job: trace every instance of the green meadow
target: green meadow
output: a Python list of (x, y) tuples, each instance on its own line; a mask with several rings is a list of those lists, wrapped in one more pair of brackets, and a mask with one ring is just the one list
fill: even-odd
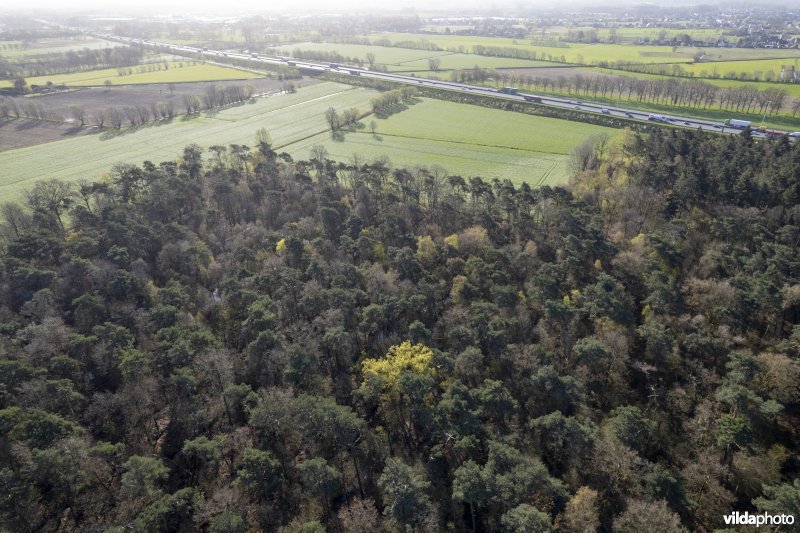
[[(451, 173), (467, 177), (477, 175), (492, 178), (510, 179), (516, 183), (527, 182), (532, 185), (563, 183), (567, 177), (566, 161), (573, 148), (590, 136), (604, 133), (614, 137), (620, 131), (592, 125), (430, 99), (421, 99), (403, 111), (382, 119), (369, 116), (362, 120), (360, 128), (337, 137), (326, 132), (294, 144), (289, 151), (305, 159), (314, 145), (323, 145), (334, 159), (349, 160), (356, 154), (369, 160), (386, 154), (396, 166), (441, 166)], [(374, 120), (377, 126), (375, 135), (370, 131), (369, 123)]]
[(178, 117), (169, 122), (156, 123), (133, 129), (111, 130), (14, 150), (0, 152), (0, 201), (13, 197), (39, 179), (48, 178), (97, 180), (117, 162), (140, 163), (146, 160), (157, 162), (175, 159), (186, 145), (195, 143), (204, 148), (217, 144), (225, 145), (234, 143), (254, 146), (255, 132), (263, 127), (267, 129), (278, 146), (292, 143), (327, 130), (324, 111), (331, 106), (338, 108), (357, 107), (366, 111), (369, 100), (376, 92), (333, 83), (322, 83), (305, 87), (293, 94), (284, 94), (272, 96), (212, 113), (190, 118)]
[[(436, 100), (420, 99), (404, 110), (382, 119), (371, 114), (362, 120), (358, 129), (333, 135), (329, 130), (324, 117), (325, 110), (331, 106), (340, 111), (354, 106), (365, 113), (376, 91), (327, 82), (304, 87), (296, 93), (273, 96), (210, 114), (126, 130), (103, 132), (0, 153), (0, 200), (12, 199), (39, 179), (49, 178), (98, 180), (116, 163), (174, 160), (186, 145), (195, 143), (206, 149), (213, 145), (244, 144), (253, 147), (256, 132), (262, 127), (268, 129), (278, 151), (285, 151), (297, 158), (306, 158), (314, 145), (325, 145), (334, 160), (348, 161), (357, 153), (364, 161), (386, 155), (395, 165), (432, 167), (437, 164), (453, 174), (504, 178), (536, 184), (562, 182), (567, 178), (566, 160), (573, 147), (592, 135), (604, 133), (614, 136), (618, 130), (571, 122)], [(377, 125), (375, 136), (370, 132), (369, 123), (374, 120)]]
[(13, 60), (22, 56), (31, 56), (52, 53), (59, 53), (74, 50), (111, 48), (115, 46), (120, 46), (119, 43), (87, 37), (81, 38), (54, 38), (40, 39), (32, 42), (24, 43), (21, 41), (0, 40), (0, 57)]
[[(28, 85), (44, 85), (48, 82), (58, 85), (79, 86), (102, 86), (107, 79), (116, 85), (191, 82), (257, 78), (258, 74), (231, 68), (207, 64), (191, 64), (177, 61), (167, 63), (170, 68), (148, 72), (138, 72), (139, 66), (131, 67), (133, 74), (120, 75), (118, 69), (114, 68), (95, 70), (64, 74), (58, 74), (26, 78)], [(0, 86), (12, 86), (13, 80), (0, 80)]]
[(706, 61), (750, 60), (800, 57), (800, 50), (717, 48), (707, 48), (635, 45), (627, 44), (597, 44), (565, 43), (561, 46), (554, 47), (531, 44), (528, 40), (504, 38), (451, 35), (428, 35), (401, 33), (370, 34), (369, 39), (387, 39), (393, 42), (404, 41), (427, 41), (433, 43), (446, 50), (471, 53), (474, 46), (486, 46), (509, 47), (536, 52), (537, 56), (557, 60), (563, 59), (567, 63), (592, 65), (604, 61), (610, 62), (619, 61), (634, 63), (688, 63), (693, 61), (696, 56), (703, 55)]
[(482, 68), (532, 68), (553, 65), (546, 62), (509, 58), (489, 57), (470, 54), (441, 51), (432, 51), (370, 45), (327, 43), (301, 43), (296, 45), (285, 46), (278, 49), (281, 54), (290, 54), (296, 50), (325, 52), (330, 53), (335, 52), (345, 57), (356, 58), (366, 61), (366, 55), (370, 53), (374, 54), (376, 63), (386, 65), (389, 71), (396, 72), (411, 72), (429, 70), (429, 59), (437, 59), (440, 63), (439, 70), (463, 69), (478, 66)]

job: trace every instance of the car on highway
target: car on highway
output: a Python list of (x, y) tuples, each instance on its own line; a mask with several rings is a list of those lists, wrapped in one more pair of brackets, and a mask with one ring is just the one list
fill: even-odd
[(690, 125), (690, 122), (686, 121), (683, 121), (682, 124), (688, 126)]
[(631, 112), (627, 112), (625, 113), (626, 117), (630, 118), (634, 118), (634, 116)]
[(720, 129), (722, 128), (722, 125), (720, 124), (712, 124), (713, 128)]
[(606, 114), (610, 114), (610, 110), (606, 108), (602, 108), (604, 109), (601, 109), (601, 113)]

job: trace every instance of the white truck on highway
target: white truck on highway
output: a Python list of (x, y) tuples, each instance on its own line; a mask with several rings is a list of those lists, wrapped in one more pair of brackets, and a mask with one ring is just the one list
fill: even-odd
[(736, 128), (743, 129), (750, 127), (752, 123), (749, 121), (734, 119), (727, 119), (724, 124), (727, 126)]

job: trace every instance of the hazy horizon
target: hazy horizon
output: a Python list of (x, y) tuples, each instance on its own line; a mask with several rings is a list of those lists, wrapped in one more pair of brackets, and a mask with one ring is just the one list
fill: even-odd
[[(181, 14), (201, 15), (206, 14), (219, 14), (239, 15), (249, 13), (301, 13), (314, 14), (360, 12), (372, 13), (393, 12), (404, 10), (428, 14), (451, 12), (458, 10), (501, 16), (509, 12), (528, 12), (536, 8), (565, 10), (594, 8), (598, 11), (620, 7), (638, 6), (667, 7), (703, 5), (720, 5), (721, 1), (697, 2), (678, 0), (667, 2), (630, 1), (622, 0), (600, 6), (593, 0), (572, 0), (566, 3), (553, 0), (539, 0), (532, 2), (521, 2), (517, 0), (497, 0), (487, 3), (476, 0), (445, 0), (432, 7), (430, 3), (419, 0), (393, 0), (390, 4), (378, 5), (366, 0), (277, 0), (267, 4), (259, 0), (236, 0), (222, 5), (218, 2), (183, 0), (144, 0), (121, 4), (111, 4), (103, 0), (74, 0), (67, 5), (55, 0), (32, 0), (22, 5), (8, 6), (5, 13), (44, 12), (56, 14), (74, 13), (148, 15)], [(725, 5), (734, 7), (754, 4), (782, 6), (787, 4), (767, 0), (759, 2), (726, 2)]]

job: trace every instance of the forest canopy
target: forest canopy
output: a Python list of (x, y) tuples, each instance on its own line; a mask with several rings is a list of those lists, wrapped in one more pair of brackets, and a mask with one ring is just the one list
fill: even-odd
[(268, 145), (188, 146), (175, 161), (114, 166), (100, 183), (40, 181), (19, 202), (1, 205), (0, 410), (0, 528), (12, 531), (70, 530), (352, 532), (387, 531), (714, 531), (732, 511), (792, 513), (799, 518), (798, 411), (800, 404), (800, 143), (657, 129), (647, 135), (630, 133), (613, 143), (592, 139), (573, 154), (575, 177), (570, 186), (533, 188), (501, 179), (452, 176), (439, 168), (392, 168), (387, 161), (336, 163), (319, 150), (310, 161), (295, 161)]

